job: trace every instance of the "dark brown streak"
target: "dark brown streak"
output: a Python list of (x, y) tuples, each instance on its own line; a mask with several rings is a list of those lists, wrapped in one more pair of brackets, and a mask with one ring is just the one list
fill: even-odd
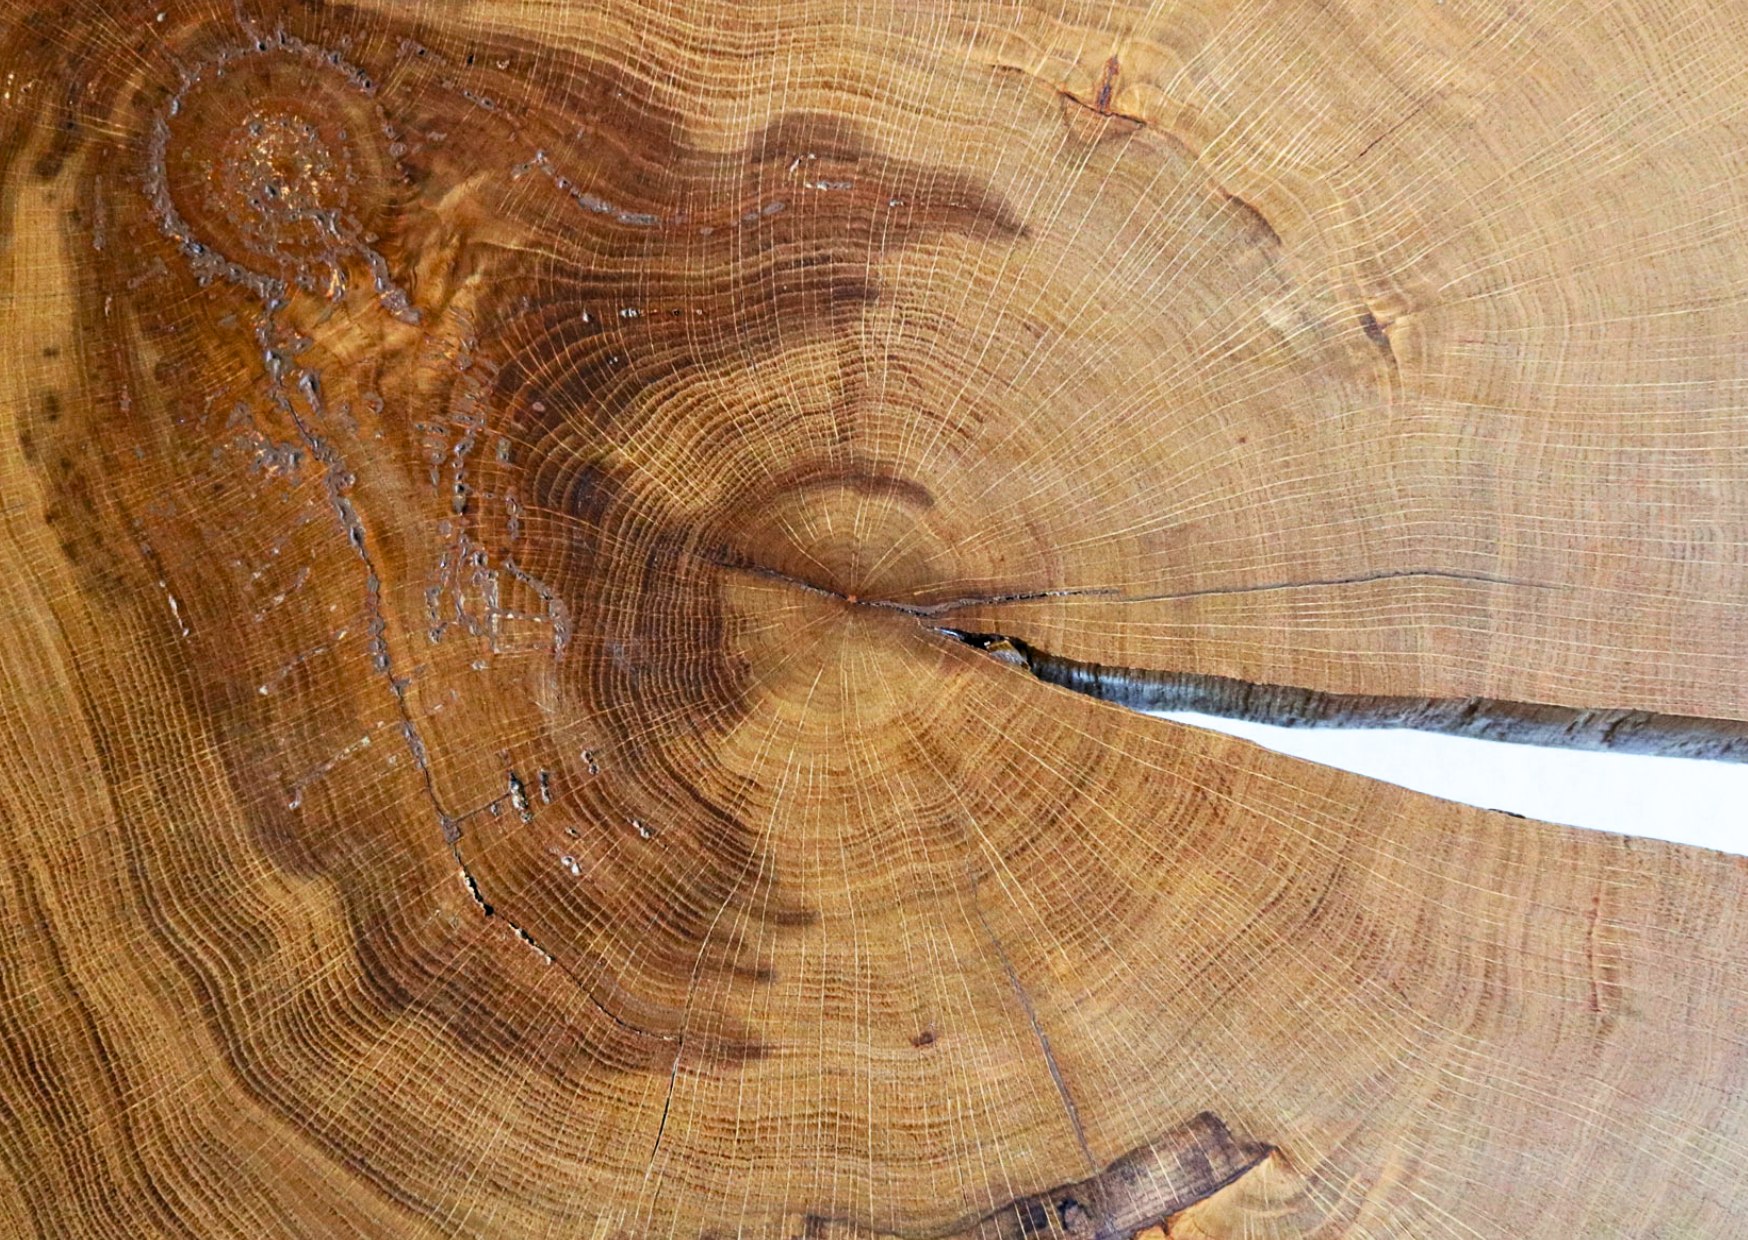
[(1150, 713), (1184, 711), (1286, 727), (1406, 728), (1519, 744), (1748, 763), (1748, 722), (1611, 708), (1591, 709), (1477, 697), (1447, 698), (1335, 693), (1196, 673), (1109, 666), (1047, 654), (1016, 638), (945, 628), (935, 630), (1008, 662), (1020, 664), (1039, 680), (1115, 704)]

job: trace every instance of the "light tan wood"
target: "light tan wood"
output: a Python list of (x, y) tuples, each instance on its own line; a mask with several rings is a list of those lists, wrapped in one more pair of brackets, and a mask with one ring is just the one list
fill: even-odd
[(1748, 1233), (1748, 860), (1474, 811), (1073, 694), (943, 630), (1003, 635), (1054, 658), (1348, 694), (1484, 699), (1731, 723), (1748, 718), (1748, 421), (1744, 415), (1748, 19), (1727, 4), (709, 4), (55, 5), (6, 0), (0, 95), (0, 564), (0, 1235), (13, 1236), (729, 1237), (1726, 1237)]

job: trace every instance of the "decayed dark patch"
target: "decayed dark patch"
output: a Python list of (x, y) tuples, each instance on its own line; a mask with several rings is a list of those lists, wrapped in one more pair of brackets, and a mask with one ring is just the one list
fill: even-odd
[[(684, 1011), (669, 995), (645, 995), (587, 951), (591, 933), (636, 937), (638, 967), (683, 994), (696, 979), (762, 986), (773, 974), (744, 944), (807, 929), (818, 912), (771, 880), (755, 834), (700, 781), (688, 744), (732, 727), (750, 707), (747, 669), (731, 656), (716, 553), (745, 533), (744, 507), (772, 482), (750, 478), (715, 511), (682, 518), (614, 452), (660, 415), (670, 385), (767, 362), (800, 345), (852, 338), (881, 297), (879, 258), (945, 236), (1013, 245), (1026, 229), (1002, 198), (960, 170), (892, 158), (852, 123), (805, 112), (776, 117), (728, 154), (687, 132), (682, 99), (631, 68), (503, 39), (487, 57), (462, 42), (339, 7), (286, 5), (266, 15), (216, 14), (191, 25), (92, 9), (86, 27), (70, 16), (40, 66), (68, 81), (63, 128), (45, 157), (89, 205), (80, 316), (96, 384), (120, 399), (49, 437), (50, 405), (26, 433), (49, 467), (50, 521), (69, 530), (68, 555), (149, 540), (159, 558), (107, 593), (163, 610), (165, 589), (223, 612), (235, 546), (270, 543), (303, 508), (263, 509), (258, 540), (234, 528), (260, 499), (307, 501), (332, 553), (322, 570), (356, 579), (373, 672), (392, 708), (420, 669), (392, 659), (385, 631), (423, 632), (425, 617), (385, 616), (408, 513), (370, 511), (369, 493), (412, 493), (427, 471), (418, 443), (429, 424), (466, 428), (471, 454), (445, 454), (448, 535), (471, 558), (549, 598), (566, 623), (549, 647), (561, 711), (587, 711), (595, 749), (554, 753), (551, 796), (527, 814), (495, 817), (443, 802), (428, 777), (429, 829), (409, 846), (383, 836), (382, 807), (284, 793), (279, 738), (292, 731), (245, 652), (197, 640), (166, 651), (192, 712), (221, 736), (236, 796), (275, 863), (335, 882), (356, 944), (358, 975), (379, 1021), (415, 1007), (450, 1038), (536, 1073), (668, 1072)], [(153, 462), (222, 522), (155, 507), (138, 532), (110, 530), (67, 452), (80, 437)], [(455, 846), (484, 929), (432, 944), (406, 910), (430, 870), (384, 879), (384, 856)], [(923, 509), (934, 502), (924, 486), (874, 463), (828, 460), (775, 481), (777, 490), (834, 487)], [(559, 1038), (525, 1029), (530, 964), (544, 956), (573, 978), (594, 1007)], [(236, 441), (235, 417), (264, 443), (291, 442), (314, 482), (278, 491), (219, 462), (212, 444)], [(515, 839), (563, 816), (584, 825), (590, 880), (554, 885), (551, 858)], [(713, 1012), (687, 1053), (706, 1069), (731, 1070), (766, 1053), (757, 1033)], [(401, 770), (445, 763), (411, 714), (377, 744), (407, 741)], [(276, 1106), (296, 1107), (253, 1067), (246, 1074)], [(118, 29), (142, 32), (131, 48), (108, 46)]]
[[(748, 477), (712, 511), (679, 515), (618, 450), (660, 418), (671, 386), (768, 363), (800, 345), (850, 341), (881, 298), (880, 258), (946, 237), (1015, 245), (1026, 229), (1002, 198), (960, 170), (892, 158), (854, 124), (803, 112), (773, 119), (728, 153), (686, 130), (682, 98), (633, 68), (504, 40), (487, 54), (429, 31), (331, 5), (158, 23), (152, 7), (70, 15), (36, 66), (80, 85), (38, 171), (78, 181), (82, 361), (109, 402), (75, 405), (65, 425), (50, 393), (25, 429), (71, 558), (105, 547), (129, 570), (101, 592), (163, 627), (168, 590), (220, 617), (262, 606), (231, 565), (302, 537), (325, 605), (254, 650), (200, 633), (154, 650), (224, 763), (246, 835), (285, 871), (333, 884), (354, 949), (344, 1006), (361, 1039), (384, 1037), (409, 1017), (467, 1051), (573, 1093), (606, 1074), (670, 1075), (684, 1042), (688, 1071), (731, 1072), (769, 1053), (758, 1030), (720, 1010), (690, 1011), (691, 991), (770, 985), (775, 975), (755, 947), (809, 930), (820, 913), (771, 875), (757, 835), (698, 773), (698, 740), (728, 730), (752, 708), (748, 669), (732, 656), (718, 551), (748, 546), (746, 507), (768, 493), (833, 488), (924, 510), (935, 500), (924, 486), (873, 461), (823, 459), (775, 480)], [(518, 813), (444, 802), (436, 772), (457, 755), (421, 734), (409, 687), (460, 713), (476, 680), (429, 684), (424, 644), (406, 658), (396, 634), (425, 635), (428, 617), (395, 613), (446, 547), (417, 542), (439, 514), (456, 551), (564, 614), (543, 655), (557, 704), (515, 716), (516, 744), (542, 751), (538, 802), (524, 783)], [(243, 1010), (273, 940), (247, 912), (212, 904), (192, 930), (169, 911), (157, 931), (200, 987), (243, 1087), (298, 1123), (307, 1100), (275, 1065), (332, 1058), (351, 1044), (324, 1023), (336, 991), (279, 994), (273, 1022)], [(333, 730), (355, 693), (377, 754), (398, 750), (358, 800), (339, 766), (328, 794), (286, 791), (288, 752)], [(97, 444), (118, 480), (156, 471), (136, 530), (93, 502), (79, 444)], [(397, 1201), (424, 1208), (394, 1167), (361, 1164), (339, 1117), (316, 1136)], [(295, 674), (335, 678), (307, 713), (257, 662), (320, 648)], [(227, 457), (237, 441), (288, 446), (305, 468), (267, 480), (256, 452)], [(419, 496), (429, 474), (441, 475), (441, 510), (372, 509), (373, 496)], [(564, 839), (578, 860), (575, 880), (529, 840), (536, 831)], [(590, 948), (605, 935), (631, 944), (635, 973)], [(435, 467), (420, 446), (433, 425), (452, 432)], [(580, 751), (561, 725), (582, 714), (591, 728)]]
[[(647, 86), (590, 65), (580, 69), (611, 85), (612, 105), (590, 112), (587, 144), (555, 132), (525, 176), (556, 191), (555, 215), (535, 230), (555, 235), (545, 258), (492, 261), (494, 297), (478, 309), (473, 332), (496, 367), (490, 403), (506, 413), (512, 460), (480, 468), (485, 490), (516, 493), (524, 510), (519, 562), (562, 594), (577, 637), (556, 671), (568, 700), (588, 704), (609, 727), (613, 778), (584, 784), (573, 803), (590, 821), (659, 823), (660, 848), (639, 839), (591, 853), (581, 897), (541, 911), (526, 900), (514, 915), (544, 942), (582, 941), (628, 923), (647, 927), (638, 955), (646, 968), (680, 979), (702, 969), (748, 981), (760, 968), (738, 959), (742, 942), (806, 927), (817, 914), (790, 895), (766, 890), (752, 830), (702, 786), (687, 746), (735, 727), (751, 708), (749, 671), (729, 650), (719, 562), (725, 549), (760, 558), (757, 512), (775, 496), (837, 487), (926, 509), (934, 500), (925, 487), (872, 463), (825, 459), (768, 479), (748, 470), (709, 511), (677, 515), (617, 449), (665, 414), (661, 394), (758, 366), (798, 346), (850, 338), (883, 293), (874, 274), (880, 256), (945, 233), (1010, 244), (1025, 233), (1011, 209), (987, 188), (954, 169), (903, 162), (880, 153), (857, 127), (823, 114), (791, 113), (764, 126), (730, 157), (691, 145), (676, 108)], [(647, 1000), (603, 980), (601, 1001), (641, 1028), (677, 1032), (682, 1013), (670, 1002)], [(489, 545), (503, 530), (485, 513), (478, 536)], [(588, 893), (613, 885), (622, 894), (596, 904)], [(635, 127), (614, 134), (606, 118), (617, 113)], [(617, 882), (627, 865), (644, 865), (635, 882)]]

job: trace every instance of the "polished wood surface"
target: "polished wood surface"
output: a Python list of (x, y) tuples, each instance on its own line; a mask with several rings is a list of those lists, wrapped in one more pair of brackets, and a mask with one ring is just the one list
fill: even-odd
[(1748, 860), (1460, 807), (1143, 715), (1039, 679), (1013, 654), (1350, 696), (1520, 703), (1543, 719), (1684, 718), (1733, 737), (1748, 714), (1748, 16), (1731, 4), (907, 2), (0, 3), (0, 564), (0, 1237), (1126, 1238), (1706, 1238), (1748, 1235)]

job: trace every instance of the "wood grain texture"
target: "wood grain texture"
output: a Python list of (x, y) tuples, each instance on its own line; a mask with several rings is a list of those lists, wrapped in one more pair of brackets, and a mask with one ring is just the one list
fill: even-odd
[(1748, 1235), (1748, 860), (1458, 807), (1068, 692), (941, 630), (1001, 635), (1050, 659), (1381, 699), (1470, 699), (1708, 721), (1732, 735), (1748, 717), (1746, 18), (1718, 4), (1022, 3), (40, 3), (0, 0), (0, 564), (0, 1236), (43, 1237), (1119, 1238), (1710, 1238)]

